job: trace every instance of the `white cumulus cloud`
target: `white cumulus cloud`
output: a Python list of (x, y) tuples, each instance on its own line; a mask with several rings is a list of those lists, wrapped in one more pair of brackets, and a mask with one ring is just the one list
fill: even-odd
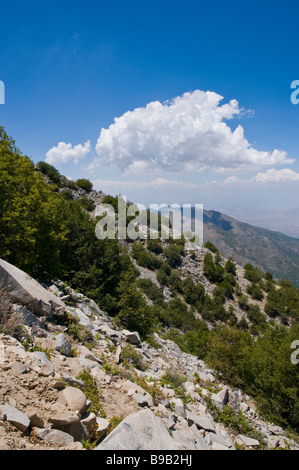
[(213, 92), (196, 90), (177, 97), (163, 104), (157, 101), (149, 103), (146, 107), (136, 108), (115, 119), (108, 129), (102, 128), (96, 146), (97, 156), (91, 164), (91, 168), (98, 166), (109, 165), (117, 167), (124, 172), (130, 170), (142, 172), (150, 170), (164, 170), (177, 172), (211, 170), (215, 171), (255, 169), (261, 169), (267, 166), (274, 166), (294, 162), (287, 158), (286, 152), (275, 149), (271, 152), (258, 150), (252, 147), (245, 137), (243, 127), (239, 124), (234, 131), (228, 126), (226, 121), (245, 114), (235, 99), (220, 106), (223, 97)]
[(90, 141), (86, 141), (84, 145), (80, 144), (74, 146), (73, 147), (71, 143), (59, 142), (57, 146), (53, 146), (46, 154), (46, 162), (50, 164), (54, 165), (62, 163), (67, 163), (71, 161), (78, 163), (82, 159), (89, 153), (91, 152), (91, 146)]
[(294, 171), (290, 169), (284, 169), (278, 170), (273, 168), (268, 170), (264, 173), (260, 172), (255, 177), (251, 179), (251, 181), (259, 183), (279, 183), (298, 182), (299, 184), (299, 174)]

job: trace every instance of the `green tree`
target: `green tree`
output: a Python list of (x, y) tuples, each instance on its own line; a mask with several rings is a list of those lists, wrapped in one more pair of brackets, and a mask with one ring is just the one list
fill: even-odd
[(145, 338), (152, 333), (156, 326), (158, 321), (154, 314), (155, 310), (148, 305), (143, 297), (141, 292), (137, 289), (136, 284), (132, 281), (132, 277), (130, 274), (124, 276), (119, 285), (119, 292), (118, 313), (116, 318), (118, 323), (130, 330), (138, 331), (142, 338)]
[(261, 412), (270, 419), (279, 424), (284, 426), (289, 424), (294, 429), (298, 431), (299, 415), (299, 403), (298, 390), (299, 376), (298, 365), (292, 364), (291, 357), (292, 350), (291, 345), (293, 341), (299, 339), (299, 324), (289, 329), (281, 327), (269, 328), (263, 336), (259, 337), (253, 346), (252, 352), (248, 359), (248, 369), (250, 372), (249, 379), (247, 383), (247, 389), (256, 399), (259, 405)]
[(90, 192), (93, 188), (93, 184), (87, 179), (82, 178), (77, 180), (76, 181), (76, 186), (77, 186), (82, 189), (87, 190), (85, 191)]
[(0, 185), (1, 189), (0, 198), (0, 256), (33, 276), (46, 275), (50, 276), (57, 275), (61, 272), (60, 251), (67, 234), (65, 223), (61, 214), (62, 201), (58, 194), (54, 193), (49, 185), (45, 183), (41, 173), (35, 171), (34, 165), (28, 157), (22, 155), (15, 146), (15, 142), (7, 135), (4, 129), (0, 126)]
[(165, 257), (169, 265), (173, 268), (177, 268), (180, 264), (182, 255), (184, 250), (183, 249), (180, 245), (176, 244), (169, 244), (169, 246), (168, 247), (164, 249), (163, 254)]
[(206, 361), (210, 367), (214, 368), (220, 372), (224, 380), (237, 386), (241, 387), (247, 385), (247, 377), (248, 369), (247, 364), (249, 359), (253, 341), (249, 333), (245, 331), (238, 330), (237, 328), (230, 328), (226, 326), (219, 326), (212, 332), (207, 354)]
[(60, 185), (61, 176), (58, 170), (53, 166), (43, 161), (41, 161), (37, 163), (37, 169), (42, 172), (42, 174), (46, 175), (52, 182), (58, 185)]

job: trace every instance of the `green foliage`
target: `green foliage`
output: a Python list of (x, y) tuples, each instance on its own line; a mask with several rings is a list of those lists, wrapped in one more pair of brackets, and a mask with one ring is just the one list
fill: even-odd
[(183, 385), (187, 380), (187, 378), (181, 374), (176, 372), (174, 372), (170, 369), (168, 369), (165, 374), (161, 377), (161, 383), (164, 384), (171, 385), (171, 386), (179, 396), (184, 396), (184, 392)]
[(74, 340), (86, 345), (88, 347), (94, 345), (94, 339), (91, 330), (83, 325), (81, 325), (79, 319), (70, 313), (71, 312), (66, 311), (66, 312), (60, 320), (67, 328), (68, 333)]
[(243, 331), (247, 331), (249, 330), (249, 326), (247, 320), (246, 322), (245, 316), (244, 318), (243, 316), (239, 322), (238, 321), (237, 328)]
[(107, 204), (111, 205), (114, 209), (115, 213), (118, 213), (118, 197), (114, 197), (110, 195), (107, 195), (103, 198), (102, 203), (103, 204)]
[(164, 301), (164, 298), (163, 293), (159, 287), (149, 279), (145, 279), (143, 278), (137, 280), (137, 285), (146, 295), (153, 303), (159, 305), (163, 305)]
[(240, 410), (236, 413), (229, 405), (225, 405), (223, 409), (219, 409), (213, 402), (212, 400), (208, 398), (207, 403), (209, 409), (212, 413), (213, 417), (216, 422), (219, 422), (232, 432), (245, 435), (254, 439), (257, 439), (260, 443), (261, 448), (265, 447), (264, 439), (262, 434), (257, 432), (251, 423), (245, 418), (243, 414)]
[(262, 279), (262, 275), (261, 271), (257, 268), (255, 268), (249, 263), (244, 266), (245, 274), (245, 278), (251, 282), (253, 283), (257, 283), (261, 281)]
[(210, 339), (207, 355), (205, 359), (209, 366), (219, 371), (223, 380), (235, 386), (242, 388), (245, 392), (254, 397), (262, 414), (272, 421), (283, 426), (289, 425), (298, 432), (299, 412), (298, 384), (299, 374), (297, 365), (292, 364), (291, 357), (291, 343), (299, 337), (299, 324), (288, 329), (281, 327), (269, 327), (254, 341), (249, 332), (227, 327), (218, 327), (210, 333)]
[(236, 265), (232, 259), (230, 257), (225, 264), (225, 269), (227, 273), (232, 274), (234, 277), (236, 274)]
[(217, 288), (214, 292), (214, 296), (212, 299), (208, 294), (205, 298), (205, 301), (201, 313), (203, 319), (211, 323), (220, 322), (227, 322), (231, 317), (231, 313), (225, 309), (224, 304), (224, 296), (222, 288)]
[(75, 181), (66, 179), (65, 184), (66, 187), (71, 190), (77, 190), (78, 188), (78, 187)]
[(41, 161), (37, 163), (37, 169), (42, 172), (42, 174), (46, 175), (52, 182), (60, 186), (61, 176), (57, 169), (53, 166), (45, 162)]
[(154, 403), (155, 407), (156, 406), (160, 403), (166, 398), (163, 393), (160, 386), (158, 385), (160, 384), (155, 382), (151, 384), (150, 385), (144, 377), (136, 377), (136, 384), (143, 388), (144, 390), (152, 396)]
[(208, 249), (215, 254), (219, 254), (219, 250), (218, 249), (212, 242), (208, 241), (207, 241), (204, 246), (207, 250)]
[(299, 403), (298, 390), (299, 376), (298, 365), (292, 364), (290, 356), (292, 351), (291, 347), (292, 341), (299, 339), (299, 324), (288, 330), (282, 327), (269, 328), (264, 335), (259, 337), (253, 345), (252, 351), (248, 359), (248, 372), (247, 391), (255, 397), (261, 411), (269, 419), (283, 426), (289, 425), (298, 432), (299, 414)]
[(247, 289), (247, 293), (255, 300), (257, 300), (262, 301), (264, 297), (263, 291), (261, 289), (257, 284), (252, 283)]
[(68, 232), (68, 236), (61, 249), (61, 261), (63, 265), (63, 278), (75, 288), (82, 291), (88, 296), (96, 301), (103, 310), (113, 315), (117, 314), (117, 306), (120, 296), (118, 288), (123, 274), (129, 272), (136, 278), (137, 272), (133, 266), (125, 249), (121, 247), (117, 240), (98, 240), (95, 235), (95, 229), (96, 221), (90, 219), (89, 215), (81, 207), (80, 200), (64, 202), (61, 213), (66, 224)]
[(121, 359), (123, 363), (124, 366), (128, 367), (131, 365), (136, 368), (144, 372), (147, 368), (142, 356), (136, 349), (134, 346), (130, 345), (126, 345), (122, 350), (121, 355)]
[(164, 310), (162, 314), (162, 320), (167, 326), (177, 328), (184, 332), (190, 330), (194, 328), (196, 324), (196, 320), (192, 311), (188, 309), (187, 305), (178, 297), (174, 297), (171, 301), (169, 301)]
[(233, 299), (234, 287), (235, 283), (235, 279), (232, 275), (232, 280), (229, 276), (231, 275), (226, 275), (224, 279), (219, 285), (220, 288), (222, 289), (224, 297), (228, 298), (229, 299)]
[[(263, 274), (250, 264), (245, 265), (245, 276), (251, 283), (247, 293), (258, 301), (266, 295), (265, 313), (289, 327), (273, 327), (274, 322), (269, 322), (259, 307), (252, 304), (236, 283), (236, 266), (231, 259), (222, 267), (220, 253), (214, 245), (207, 243), (206, 247), (210, 250), (204, 257), (204, 273), (208, 280), (214, 284), (213, 297), (206, 294), (203, 285), (194, 283), (189, 276), (183, 280), (178, 267), (184, 254), (184, 240), (170, 240), (165, 251), (160, 240), (148, 240), (144, 243), (134, 243), (132, 248), (133, 254), (138, 264), (157, 271), (157, 279), (162, 286), (168, 286), (176, 295), (166, 304), (161, 290), (149, 280), (140, 279), (127, 251), (117, 240), (98, 240), (95, 235), (95, 222), (88, 213), (93, 208), (88, 198), (72, 200), (72, 190), (82, 186), (89, 192), (93, 186), (88, 180), (66, 181), (55, 168), (41, 161), (36, 168), (28, 157), (22, 155), (4, 129), (0, 128), (0, 257), (41, 280), (49, 280), (58, 277), (97, 302), (101, 309), (114, 317), (117, 324), (139, 332), (143, 340), (163, 326), (169, 328), (166, 337), (174, 340), (184, 351), (198, 356), (219, 372), (223, 380), (242, 389), (255, 398), (261, 411), (271, 420), (281, 425), (288, 425), (298, 431), (299, 414), (298, 391), (298, 367), (291, 363), (291, 342), (299, 339), (299, 291), (288, 280), (275, 284), (270, 273)], [(4, 297), (0, 293), (0, 331), (11, 332), (22, 341), (24, 331), (19, 328), (18, 317), (14, 316)], [(68, 332), (73, 339), (92, 347), (93, 338), (89, 330), (81, 326), (73, 316), (67, 314), (58, 319), (68, 328)], [(85, 370), (84, 375), (87, 396), (92, 398), (94, 409), (102, 413), (101, 399), (92, 378)], [(244, 319), (238, 322), (232, 308), (225, 309), (227, 299), (234, 299), (235, 294), (241, 308), (245, 311), (250, 324)], [(225, 323), (209, 331), (205, 322), (194, 317), (197, 310), (210, 325), (219, 322)], [(107, 195), (102, 202), (112, 204), (117, 213), (118, 199)], [(234, 419), (226, 408), (220, 419), (229, 424)], [(137, 363), (139, 359), (128, 350), (125, 360)], [(57, 192), (57, 185), (65, 185), (68, 189), (61, 194)], [(168, 375), (163, 379), (176, 386), (175, 380)], [(149, 307), (143, 293), (152, 301), (153, 305)], [(53, 184), (46, 184), (44, 174)], [(161, 253), (166, 258), (167, 262), (161, 262)]]
[(81, 205), (86, 211), (91, 212), (95, 209), (95, 205), (93, 201), (89, 199), (85, 196), (81, 198), (80, 197), (79, 201)]
[(201, 359), (205, 358), (207, 353), (209, 342), (210, 337), (210, 333), (207, 326), (205, 322), (201, 320), (197, 320), (194, 329), (187, 331), (183, 333), (178, 330), (173, 328), (169, 330), (163, 335), (163, 339), (169, 339), (175, 342), (179, 346), (181, 350), (185, 352), (196, 356)]
[(28, 157), (23, 156), (16, 148), (13, 140), (7, 136), (4, 129), (0, 127), (0, 185), (1, 189), (0, 198), (0, 257), (3, 258), (34, 276), (45, 275), (45, 270), (49, 276), (59, 275), (61, 266), (60, 253), (62, 244), (66, 239), (67, 231), (65, 223), (61, 213), (62, 199), (45, 183), (41, 173), (35, 171), (35, 167)]
[(162, 261), (153, 254), (148, 251), (141, 243), (134, 243), (132, 250), (133, 256), (136, 260), (137, 264), (140, 266), (145, 267), (151, 270), (159, 269), (162, 265)]
[(148, 239), (147, 244), (147, 248), (152, 252), (157, 255), (161, 254), (163, 251), (163, 249), (161, 241), (158, 239)]
[(120, 295), (118, 305), (117, 304), (118, 313), (116, 318), (119, 325), (121, 325), (132, 331), (138, 331), (140, 335), (144, 338), (152, 333), (158, 323), (158, 319), (153, 308), (149, 306), (138, 289), (136, 283), (132, 281), (132, 277), (130, 274), (124, 276), (120, 283), (118, 291)]
[(90, 399), (91, 405), (89, 411), (94, 413), (103, 418), (106, 418), (106, 414), (104, 411), (100, 392), (94, 379), (88, 370), (83, 370), (77, 377), (77, 379), (82, 380), (84, 383), (83, 391), (89, 401)]
[(159, 283), (163, 286), (168, 286), (169, 284), (169, 278), (171, 274), (172, 270), (170, 266), (166, 261), (165, 263), (163, 263), (157, 272), (157, 279)]
[(250, 304), (248, 307), (248, 309), (247, 314), (250, 321), (255, 324), (258, 325), (266, 322), (266, 317), (261, 311), (258, 305)]
[(247, 311), (249, 307), (249, 301), (248, 297), (244, 294), (241, 294), (238, 298), (238, 303), (239, 305), (242, 310)]
[(199, 310), (200, 310), (204, 301), (205, 297), (205, 289), (203, 285), (199, 283), (198, 284), (194, 284), (194, 283), (190, 276), (188, 276), (183, 282), (183, 288), (184, 298), (187, 304), (194, 306)]
[(249, 333), (233, 328), (229, 328), (225, 326), (218, 326), (212, 332), (206, 361), (210, 367), (220, 371), (223, 378), (226, 381), (240, 387), (244, 386), (246, 382), (246, 376), (248, 355), (252, 346), (252, 339)]
[(285, 324), (292, 323), (298, 323), (299, 319), (299, 289), (297, 289), (288, 281), (281, 281), (279, 286), (276, 288), (275, 286), (269, 290), (267, 297), (267, 301), (265, 307), (265, 313), (273, 318), (277, 317), (281, 317), (281, 318)]
[(169, 246), (168, 247), (164, 249), (163, 254), (165, 256), (166, 260), (171, 267), (173, 268), (177, 268), (180, 264), (181, 260), (181, 256), (183, 255), (184, 251), (183, 247), (181, 245), (177, 244), (169, 244)]
[(82, 178), (77, 180), (76, 181), (76, 186), (89, 192), (93, 189), (93, 184), (87, 179)]
[(204, 274), (211, 283), (221, 283), (224, 279), (225, 275), (225, 271), (223, 267), (219, 264), (215, 264), (213, 258), (212, 254), (208, 252), (208, 253), (205, 254), (204, 260), (203, 271), (204, 269)]

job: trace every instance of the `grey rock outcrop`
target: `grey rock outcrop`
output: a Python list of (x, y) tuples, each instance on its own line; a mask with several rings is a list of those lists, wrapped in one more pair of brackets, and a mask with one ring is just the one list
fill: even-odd
[(16, 428), (23, 432), (25, 432), (28, 428), (30, 424), (30, 421), (26, 414), (20, 411), (16, 408), (10, 405), (4, 405), (0, 406), (0, 414), (2, 421), (8, 421), (13, 424)]
[(57, 336), (56, 341), (55, 350), (60, 352), (62, 355), (69, 356), (71, 352), (71, 344), (67, 337), (62, 333), (61, 333)]
[(74, 442), (74, 438), (70, 435), (69, 434), (59, 430), (53, 429), (37, 429), (35, 433), (36, 436), (47, 443), (58, 447), (65, 447), (73, 443)]
[(13, 265), (1, 259), (0, 260), (0, 270), (1, 288), (14, 300), (21, 303), (38, 315), (47, 316), (51, 314), (53, 310), (58, 308), (65, 309), (65, 304), (51, 292), (46, 289), (34, 279), (24, 272)]
[(96, 450), (184, 450), (183, 446), (181, 445), (171, 437), (159, 418), (155, 416), (151, 410), (147, 409), (130, 415), (117, 426), (100, 445), (96, 447)]

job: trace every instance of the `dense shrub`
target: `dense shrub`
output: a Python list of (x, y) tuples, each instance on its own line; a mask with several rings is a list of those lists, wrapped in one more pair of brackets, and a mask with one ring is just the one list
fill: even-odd
[(259, 301), (263, 300), (264, 296), (262, 289), (256, 284), (252, 283), (247, 289), (247, 293), (255, 300), (259, 300)]
[(137, 280), (137, 285), (146, 295), (154, 304), (162, 305), (164, 302), (164, 298), (163, 293), (159, 287), (153, 282), (149, 279), (146, 279), (142, 278)]
[(76, 181), (76, 186), (89, 192), (93, 189), (93, 184), (87, 179), (82, 178), (77, 180)]
[(244, 266), (245, 273), (244, 275), (246, 279), (253, 283), (257, 283), (262, 280), (262, 275), (261, 271), (257, 268), (255, 268), (249, 263)]
[(225, 275), (225, 271), (223, 267), (219, 264), (215, 264), (213, 258), (212, 254), (208, 252), (208, 253), (205, 254), (203, 267), (204, 273), (208, 280), (212, 283), (221, 283), (224, 279)]
[(169, 246), (168, 247), (164, 249), (163, 254), (165, 257), (169, 265), (173, 268), (177, 268), (180, 264), (181, 260), (181, 256), (182, 256), (184, 251), (182, 246), (181, 246), (177, 244), (169, 244)]
[(162, 261), (153, 254), (148, 251), (141, 243), (135, 243), (132, 249), (132, 253), (136, 261), (139, 266), (145, 267), (151, 270), (159, 269), (162, 265)]
[(42, 174), (46, 175), (52, 182), (58, 185), (59, 185), (61, 180), (61, 176), (58, 170), (53, 166), (43, 161), (41, 161), (37, 163), (37, 169), (42, 172)]

